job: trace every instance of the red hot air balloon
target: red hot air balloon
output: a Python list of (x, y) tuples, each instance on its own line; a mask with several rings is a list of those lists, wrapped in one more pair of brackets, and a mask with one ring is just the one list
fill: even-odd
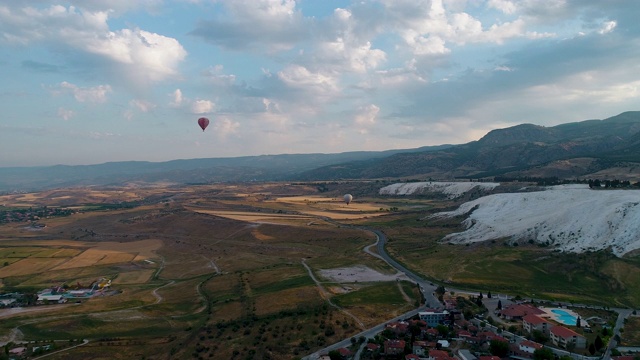
[(209, 119), (205, 117), (202, 117), (198, 119), (198, 125), (202, 128), (203, 132), (204, 132), (206, 128), (209, 124)]

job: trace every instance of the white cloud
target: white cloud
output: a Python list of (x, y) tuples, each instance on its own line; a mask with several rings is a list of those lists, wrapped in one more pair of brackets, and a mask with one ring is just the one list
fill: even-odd
[(140, 29), (132, 29), (110, 30), (108, 23), (110, 10), (97, 11), (81, 10), (73, 6), (52, 5), (48, 8), (25, 7), (13, 9), (6, 7), (0, 7), (0, 42), (26, 45), (37, 43), (52, 47), (66, 47), (85, 54), (91, 54), (107, 60), (127, 71), (123, 75), (129, 77), (133, 75), (139, 80), (155, 82), (177, 75), (177, 65), (185, 59), (187, 53), (176, 39)]
[(514, 2), (507, 0), (489, 0), (487, 4), (488, 7), (496, 9), (506, 14), (511, 14), (515, 13), (516, 9), (516, 6)]
[(57, 115), (61, 118), (66, 121), (70, 120), (71, 118), (75, 116), (75, 112), (71, 110), (66, 109), (62, 107), (60, 107), (59, 109), (58, 107)]
[(177, 89), (171, 94), (170, 95), (172, 98), (170, 105), (174, 107), (179, 107), (182, 105), (183, 101), (183, 97), (181, 89)]
[(312, 72), (308, 69), (299, 65), (289, 65), (277, 74), (280, 80), (287, 85), (293, 88), (320, 95), (334, 94), (338, 90), (338, 86), (336, 77), (318, 72)]
[(103, 103), (107, 101), (107, 94), (112, 92), (111, 85), (101, 85), (94, 87), (83, 88), (65, 81), (54, 87), (49, 88), (54, 95), (65, 94), (72, 94), (78, 102)]
[(356, 115), (354, 121), (356, 125), (363, 127), (371, 126), (375, 124), (377, 116), (380, 110), (380, 108), (374, 104), (370, 104), (365, 106), (359, 107)]
[(150, 111), (155, 108), (156, 108), (157, 105), (148, 101), (144, 100), (135, 99), (130, 101), (129, 105), (134, 108), (136, 108), (140, 111), (146, 113)]
[(617, 22), (615, 21), (608, 21), (604, 23), (603, 22), (602, 26), (598, 32), (600, 34), (604, 34), (612, 32), (616, 27), (617, 26)]
[(213, 129), (215, 133), (218, 137), (225, 138), (232, 134), (236, 134), (241, 124), (225, 116), (221, 117), (217, 117), (213, 122)]
[(319, 44), (317, 52), (313, 54), (315, 59), (318, 63), (329, 64), (333, 64), (337, 65), (338, 70), (346, 70), (363, 73), (370, 69), (376, 69), (386, 58), (385, 52), (379, 49), (372, 49), (370, 41), (361, 44), (348, 42), (343, 38), (339, 37), (331, 41), (324, 42)]
[(267, 52), (271, 53), (292, 48), (296, 42), (305, 37), (307, 32), (306, 21), (301, 12), (296, 9), (296, 1), (292, 0), (239, 0), (221, 2), (226, 12), (225, 16), (221, 16), (211, 20), (202, 21), (196, 25), (196, 29), (192, 33), (220, 46), (227, 48), (239, 49), (255, 47)]
[(199, 99), (194, 101), (191, 104), (191, 112), (195, 114), (202, 114), (209, 113), (214, 110), (215, 105), (212, 101), (208, 100)]

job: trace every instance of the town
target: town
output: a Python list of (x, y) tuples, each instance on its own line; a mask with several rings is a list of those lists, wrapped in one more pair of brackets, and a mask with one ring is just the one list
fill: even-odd
[[(423, 360), (440, 360), (457, 359), (461, 360), (538, 359), (595, 359), (610, 358), (618, 360), (634, 360), (634, 356), (623, 356), (612, 347), (619, 338), (616, 326), (619, 313), (607, 308), (527, 300), (501, 295), (497, 297), (492, 295), (446, 292), (443, 287), (439, 287), (439, 296), (444, 304), (444, 309), (426, 309), (411, 317), (385, 324), (384, 329), (373, 338), (355, 337), (351, 339), (352, 346), (338, 348), (321, 355), (320, 360), (379, 359)], [(623, 309), (622, 316), (636, 315), (636, 310)]]

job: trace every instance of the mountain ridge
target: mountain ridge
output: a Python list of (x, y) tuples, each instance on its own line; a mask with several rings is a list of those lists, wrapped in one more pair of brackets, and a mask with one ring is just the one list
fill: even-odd
[(593, 174), (606, 175), (607, 169), (618, 169), (611, 173), (624, 174), (620, 168), (632, 168), (627, 177), (637, 177), (640, 160), (640, 111), (628, 111), (606, 119), (575, 122), (548, 127), (525, 123), (506, 128), (492, 130), (476, 141), (457, 145), (444, 145), (381, 151), (359, 151), (331, 154), (287, 154), (216, 158), (179, 159), (162, 162), (136, 161), (111, 162), (92, 165), (65, 165), (0, 168), (0, 191), (32, 191), (60, 187), (96, 185), (119, 185), (132, 182), (150, 183), (159, 182), (182, 184), (197, 183), (257, 181), (301, 181), (324, 180), (329, 181), (353, 179), (424, 178), (444, 179), (463, 178), (484, 178), (498, 175), (511, 177), (532, 176), (584, 177)]

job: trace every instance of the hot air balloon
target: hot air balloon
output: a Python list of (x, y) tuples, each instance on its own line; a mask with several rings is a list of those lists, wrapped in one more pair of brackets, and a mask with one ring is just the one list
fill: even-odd
[(204, 132), (206, 128), (209, 124), (209, 119), (205, 117), (202, 117), (198, 119), (198, 125), (202, 128), (203, 132)]
[(344, 198), (344, 201), (348, 206), (353, 199), (353, 196), (350, 194), (345, 194), (343, 200)]

